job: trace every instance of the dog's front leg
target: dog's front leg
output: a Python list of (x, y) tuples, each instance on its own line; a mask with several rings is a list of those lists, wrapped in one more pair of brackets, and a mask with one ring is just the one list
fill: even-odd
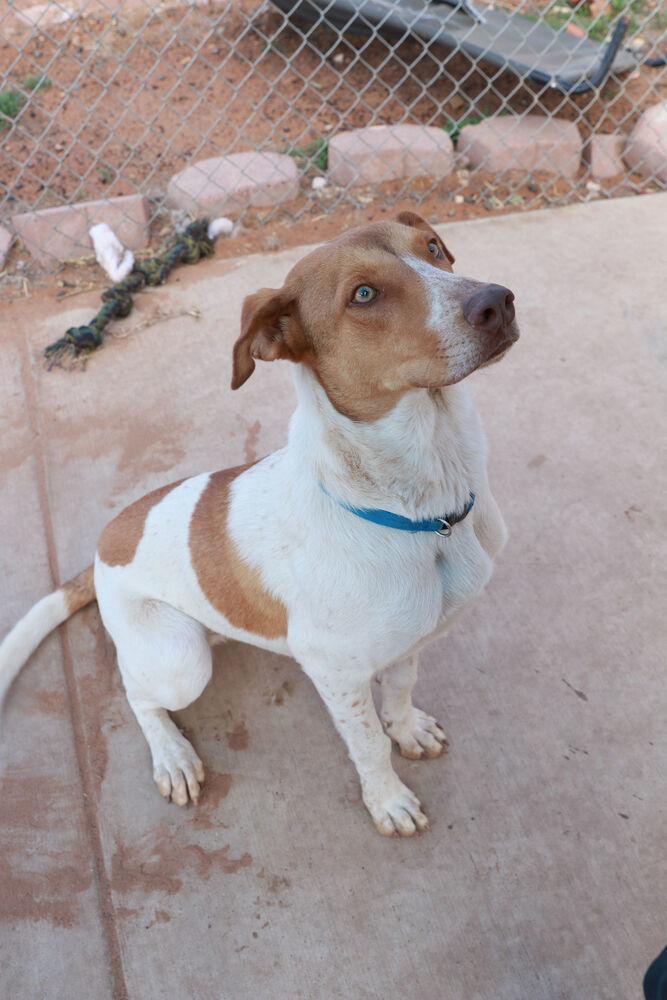
[(340, 734), (343, 738), (360, 777), (363, 800), (372, 817), (378, 831), (385, 836), (398, 835), (409, 836), (429, 828), (428, 821), (415, 794), (401, 782), (391, 767), (391, 742), (383, 731), (372, 700), (369, 679), (361, 683), (348, 673), (326, 671), (305, 667), (327, 707)]
[(414, 706), (411, 698), (412, 690), (417, 680), (418, 656), (415, 654), (388, 667), (378, 678), (382, 691), (381, 718), (391, 739), (397, 744), (402, 755), (407, 758), (412, 759), (438, 757), (447, 747), (447, 740), (443, 731), (434, 718)]
[(473, 525), (476, 536), (489, 557), (495, 560), (504, 547), (507, 541), (507, 530), (503, 517), (490, 489), (487, 476), (485, 471), (483, 482), (479, 490), (474, 506)]

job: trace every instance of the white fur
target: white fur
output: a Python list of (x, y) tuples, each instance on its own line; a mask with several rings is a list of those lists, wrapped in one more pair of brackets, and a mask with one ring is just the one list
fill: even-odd
[(49, 633), (68, 618), (69, 612), (66, 599), (60, 589), (38, 601), (30, 610), (14, 627), (0, 645), (0, 707), (9, 688), (23, 665)]
[[(198, 583), (188, 543), (191, 518), (210, 476), (196, 476), (171, 491), (150, 510), (136, 554), (127, 566), (108, 566), (98, 557), (95, 566), (95, 585), (101, 616), (117, 647), (119, 665), (130, 703), (150, 745), (156, 782), (162, 794), (180, 804), (197, 799), (204, 772), (201, 761), (166, 713), (189, 705), (203, 690), (211, 675), (211, 653), (205, 629), (296, 658), (321, 694), (359, 772), (364, 800), (380, 833), (409, 835), (429, 825), (414, 794), (402, 784), (391, 767), (390, 745), (373, 705), (369, 684), (374, 674), (382, 675), (382, 718), (387, 732), (408, 757), (438, 755), (446, 744), (444, 733), (433, 718), (411, 704), (419, 647), (444, 632), (490, 578), (493, 559), (506, 541), (503, 521), (489, 490), (486, 473), (486, 447), (480, 421), (464, 386), (408, 391), (384, 417), (370, 422), (350, 420), (335, 409), (310, 367), (294, 365), (298, 406), (291, 419), (287, 446), (238, 475), (231, 487), (227, 529), (241, 557), (258, 572), (265, 590), (287, 608), (287, 637), (274, 640), (235, 628), (210, 602)], [(416, 260), (407, 260), (422, 280), (429, 305), (429, 321), (450, 353), (456, 346), (465, 280)], [(54, 594), (33, 609), (0, 647), (0, 685), (6, 686), (42, 636), (67, 614)], [(477, 495), (473, 512), (445, 537), (432, 533), (413, 534), (370, 523), (345, 510), (335, 499), (356, 507), (381, 507), (417, 520), (464, 509), (471, 491)]]
[(413, 255), (402, 258), (422, 279), (430, 307), (428, 322), (430, 329), (439, 332), (443, 348), (448, 358), (448, 368), (451, 378), (456, 381), (465, 376), (470, 371), (476, 348), (473, 339), (458, 335), (461, 314), (460, 299), (466, 294), (480, 287), (479, 283), (443, 270), (434, 268), (432, 264)]
[[(265, 589), (285, 604), (289, 623), (287, 639), (271, 640), (236, 629), (206, 600), (191, 563), (187, 539), (192, 512), (208, 481), (208, 474), (185, 481), (151, 510), (133, 563), (112, 568), (97, 560), (95, 574), (97, 596), (104, 623), (117, 645), (119, 662), (128, 697), (151, 746), (159, 789), (180, 803), (197, 794), (201, 763), (177, 732), (163, 710), (182, 708), (198, 697), (210, 677), (211, 659), (204, 628), (297, 658), (322, 695), (360, 773), (364, 798), (380, 832), (410, 834), (428, 824), (416, 798), (397, 779), (390, 765), (389, 744), (373, 708), (369, 683), (373, 675), (392, 666), (394, 681), (387, 686), (383, 720), (405, 753), (435, 755), (446, 741), (435, 720), (411, 706), (409, 693), (414, 683), (417, 649), (447, 629), (466, 603), (482, 589), (492, 572), (491, 558), (503, 543), (503, 527), (486, 483), (484, 436), (466, 389), (458, 385), (434, 392), (409, 392), (388, 415), (372, 423), (357, 423), (337, 413), (309, 368), (294, 367), (299, 404), (291, 420), (287, 446), (245, 471), (232, 484), (228, 523), (229, 533), (246, 561), (259, 571)], [(386, 506), (388, 496), (394, 511), (416, 519), (463, 508), (471, 490), (478, 494), (473, 515), (455, 527), (449, 539), (433, 534), (409, 534), (369, 523), (344, 510), (331, 496), (356, 506)], [(477, 523), (495, 526), (486, 539), (478, 538)], [(349, 474), (350, 455), (357, 455), (360, 477)]]

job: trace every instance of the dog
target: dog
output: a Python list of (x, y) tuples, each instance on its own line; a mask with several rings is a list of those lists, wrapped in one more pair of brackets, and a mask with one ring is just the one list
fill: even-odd
[[(162, 795), (181, 806), (198, 801), (204, 777), (202, 761), (167, 713), (190, 705), (205, 689), (212, 672), (211, 633), (294, 657), (316, 686), (356, 766), (365, 804), (380, 834), (410, 836), (429, 827), (417, 796), (399, 780), (391, 765), (391, 742), (408, 758), (437, 757), (448, 745), (438, 721), (411, 704), (420, 648), (448, 630), (471, 599), (482, 591), (506, 539), (506, 527), (488, 484), (482, 423), (461, 380), (477, 369), (500, 359), (519, 336), (511, 290), (453, 275), (454, 258), (434, 229), (415, 213), (403, 212), (394, 220), (354, 229), (309, 253), (289, 273), (282, 288), (258, 290), (244, 301), (240, 336), (234, 345), (232, 390), (250, 379), (257, 361), (291, 360), (298, 400), (284, 448), (255, 463), (186, 479), (152, 492), (123, 510), (102, 532), (93, 565), (35, 605), (0, 645), (0, 694), (4, 694), (26, 660), (50, 631), (96, 598), (102, 620), (114, 643), (127, 698), (151, 749), (154, 779)], [(369, 687), (375, 675), (381, 682), (381, 725)]]

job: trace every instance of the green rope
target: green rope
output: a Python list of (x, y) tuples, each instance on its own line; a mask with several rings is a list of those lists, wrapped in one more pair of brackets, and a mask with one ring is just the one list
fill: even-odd
[(201, 219), (192, 222), (163, 256), (155, 256), (144, 261), (137, 261), (130, 275), (102, 293), (102, 300), (104, 304), (92, 321), (87, 325), (69, 328), (63, 337), (44, 349), (48, 370), (60, 363), (65, 354), (76, 357), (83, 353), (87, 354), (96, 349), (102, 344), (104, 330), (113, 318), (128, 316), (133, 306), (133, 294), (146, 286), (155, 286), (163, 283), (175, 266), (181, 263), (193, 264), (213, 254), (214, 244), (208, 236), (209, 219)]

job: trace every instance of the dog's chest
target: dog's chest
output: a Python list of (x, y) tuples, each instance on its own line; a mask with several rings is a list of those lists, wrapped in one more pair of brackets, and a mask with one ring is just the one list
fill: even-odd
[(492, 575), (493, 563), (480, 544), (471, 525), (461, 525), (456, 527), (451, 536), (442, 547), (435, 560), (435, 568), (441, 588), (441, 620), (444, 620), (461, 609), (470, 600), (481, 592)]
[(391, 538), (384, 549), (379, 541), (370, 548), (359, 538), (356, 547), (339, 546), (333, 561), (328, 561), (328, 571), (337, 583), (334, 591), (316, 569), (310, 578), (312, 586), (308, 598), (301, 592), (299, 605), (309, 601), (308, 617), (324, 632), (352, 644), (356, 653), (369, 662), (383, 665), (438, 634), (465, 605), (484, 588), (492, 573), (492, 562), (481, 547), (471, 525), (458, 525), (450, 538), (420, 537)]

